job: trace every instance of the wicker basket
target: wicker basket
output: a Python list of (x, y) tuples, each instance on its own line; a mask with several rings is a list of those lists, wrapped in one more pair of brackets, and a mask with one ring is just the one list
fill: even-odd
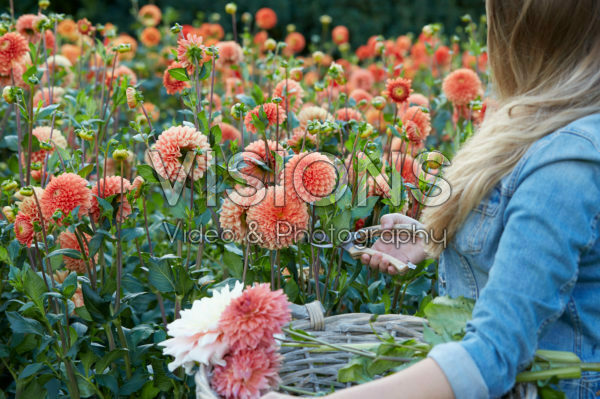
[[(392, 314), (380, 315), (373, 321), (373, 315), (364, 313), (343, 314), (325, 317), (320, 302), (314, 302), (304, 306), (292, 305), (292, 315), (294, 320), (290, 325), (295, 329), (299, 329), (310, 333), (313, 337), (331, 344), (381, 343), (379, 336), (387, 333), (399, 341), (410, 339), (422, 341), (425, 319), (413, 316)], [(280, 390), (287, 393), (304, 392), (318, 393), (341, 389), (351, 386), (351, 383), (342, 383), (338, 381), (338, 371), (347, 364), (356, 355), (343, 351), (314, 352), (311, 348), (283, 346), (280, 351), (284, 358), (280, 373), (281, 382)], [(196, 395), (198, 399), (219, 399), (216, 395), (210, 391), (205, 369), (201, 368), (196, 375)], [(504, 399), (532, 399), (537, 397), (536, 387), (532, 384), (517, 384), (510, 393), (504, 396)]]

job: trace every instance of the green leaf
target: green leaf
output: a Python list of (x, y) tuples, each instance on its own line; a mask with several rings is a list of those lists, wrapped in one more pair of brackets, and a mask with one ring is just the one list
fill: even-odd
[(474, 305), (474, 300), (462, 297), (454, 298), (444, 296), (433, 299), (424, 309), (424, 313), (429, 322), (430, 327), (437, 333), (443, 337), (445, 333), (451, 337), (461, 336), (464, 332), (466, 324), (471, 318)]
[(95, 373), (102, 374), (109, 364), (114, 362), (118, 359), (122, 357), (128, 351), (123, 348), (119, 348), (110, 352), (105, 355), (96, 363), (95, 368)]
[(156, 177), (154, 170), (151, 166), (147, 165), (141, 165), (137, 166), (137, 173), (148, 183), (159, 183), (159, 181)]
[(169, 74), (175, 79), (179, 81), (185, 82), (190, 80), (188, 76), (187, 75), (185, 68), (173, 68), (168, 70)]
[(172, 272), (170, 266), (165, 262), (156, 262), (151, 260), (149, 267), (149, 281), (158, 291), (166, 293), (167, 292), (174, 292), (176, 289)]
[(66, 256), (75, 259), (82, 259), (82, 255), (81, 252), (74, 249), (62, 248), (63, 249), (58, 249), (53, 251), (46, 256), (46, 258), (49, 258), (60, 255)]
[(229, 251), (225, 251), (223, 255), (223, 262), (225, 266), (230, 272), (232, 276), (237, 278), (241, 278), (243, 273), (243, 261), (241, 257), (234, 253)]
[(92, 319), (97, 322), (102, 323), (111, 320), (110, 301), (103, 298), (86, 283), (82, 283), (82, 290), (84, 301), (84, 305)]
[(61, 105), (59, 104), (51, 104), (51, 105), (41, 108), (39, 112), (37, 114), (37, 119), (45, 119), (52, 115), (55, 110)]
[(45, 366), (41, 363), (35, 363), (27, 365), (24, 369), (23, 369), (19, 375), (19, 379), (26, 379), (26, 378), (35, 374), (41, 369)]
[(43, 311), (44, 306), (43, 303), (43, 296), (47, 291), (46, 285), (41, 277), (35, 272), (31, 269), (27, 269), (27, 271), (24, 276), (23, 281), (25, 292), (33, 301), (37, 305), (39, 309)]
[(11, 328), (14, 333), (21, 334), (33, 334), (43, 336), (43, 329), (41, 324), (36, 320), (24, 317), (16, 312), (11, 312), (7, 311), (6, 314)]
[(367, 217), (371, 214), (373, 209), (379, 198), (375, 196), (367, 198), (367, 204), (363, 206), (359, 206), (352, 208), (351, 213), (353, 219), (361, 219)]
[(84, 178), (86, 178), (91, 172), (94, 168), (95, 167), (94, 164), (88, 164), (79, 170), (77, 174), (81, 177)]
[(362, 383), (371, 380), (366, 370), (367, 360), (366, 358), (358, 357), (352, 359), (347, 365), (343, 367), (338, 370), (338, 381), (345, 383), (348, 382), (357, 382)]

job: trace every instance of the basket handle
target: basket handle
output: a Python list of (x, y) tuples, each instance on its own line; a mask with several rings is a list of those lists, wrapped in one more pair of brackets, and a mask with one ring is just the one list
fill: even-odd
[(311, 329), (317, 331), (321, 331), (325, 329), (325, 322), (323, 308), (321, 302), (317, 301), (313, 301), (313, 302), (306, 304), (305, 307), (307, 310), (309, 317)]

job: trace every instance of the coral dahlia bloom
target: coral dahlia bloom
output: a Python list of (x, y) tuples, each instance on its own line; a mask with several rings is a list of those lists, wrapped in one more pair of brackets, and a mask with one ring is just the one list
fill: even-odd
[(153, 27), (147, 27), (141, 32), (140, 40), (144, 45), (148, 47), (152, 47), (156, 46), (160, 43), (161, 37), (161, 33), (157, 28)]
[[(213, 157), (210, 153), (210, 146), (206, 136), (192, 127), (186, 126), (174, 126), (162, 132), (153, 147), (153, 151), (148, 152), (149, 162), (160, 176), (171, 181), (175, 180), (183, 182), (187, 179), (188, 174), (192, 175), (193, 180), (199, 180), (203, 175), (207, 168), (208, 162)], [(187, 171), (183, 166), (187, 152), (201, 150), (202, 155), (196, 155), (195, 161), (190, 163)], [(194, 166), (193, 170), (191, 170), (193, 162)]]
[(216, 65), (220, 68), (231, 67), (232, 65), (236, 65), (243, 61), (243, 51), (240, 45), (233, 41), (225, 41), (223, 42), (219, 42), (216, 46), (219, 51), (219, 57), (216, 61)]
[(294, 156), (287, 163), (285, 169), (285, 187), (287, 196), (296, 196), (300, 199), (308, 203), (320, 200), (332, 193), (336, 185), (337, 177), (336, 169), (331, 160), (324, 155), (316, 152), (310, 153), (301, 153)]
[(144, 26), (151, 27), (158, 25), (160, 22), (162, 17), (162, 13), (160, 9), (156, 6), (152, 4), (148, 4), (143, 6), (139, 9), (138, 16), (141, 22)]
[(238, 351), (228, 355), (224, 359), (227, 366), (219, 366), (215, 367), (211, 381), (211, 385), (215, 392), (226, 399), (258, 399), (271, 388), (277, 387), (278, 375), (281, 359), (274, 347), (266, 349), (246, 349)]
[(29, 51), (29, 47), (26, 39), (21, 34), (13, 32), (10, 32), (0, 36), (0, 71), (3, 74), (9, 74), (10, 70), (17, 64), (20, 64)]
[(57, 33), (67, 39), (71, 41), (76, 41), (79, 35), (77, 29), (77, 25), (74, 20), (68, 18), (59, 22), (57, 26)]
[(388, 79), (386, 83), (386, 90), (385, 94), (393, 101), (398, 104), (404, 103), (408, 98), (410, 94), (411, 90), (411, 79), (397, 78), (395, 79)]
[(202, 37), (189, 33), (185, 38), (181, 38), (178, 40), (177, 55), (178, 61), (187, 69), (190, 74), (194, 73), (196, 64), (200, 67), (205, 62), (210, 59), (205, 52), (205, 48)]
[(137, 78), (135, 73), (131, 69), (123, 65), (121, 65), (115, 68), (114, 73), (111, 71), (107, 72), (106, 77), (106, 84), (110, 90), (114, 85), (119, 86), (122, 79), (127, 79), (127, 85), (135, 86), (137, 83)]
[(414, 106), (409, 108), (402, 117), (402, 121), (406, 129), (407, 136), (411, 142), (418, 143), (427, 138), (431, 131), (430, 115), (422, 111), (421, 107)]
[(172, 62), (165, 71), (163, 75), (163, 84), (166, 90), (167, 94), (172, 95), (180, 92), (187, 88), (191, 87), (190, 86), (189, 82), (185, 81), (180, 81), (172, 77), (168, 70), (179, 68), (183, 68), (182, 64), (178, 62)]
[(14, 222), (14, 230), (16, 239), (22, 244), (30, 248), (33, 241), (34, 235), (33, 221), (30, 216), (19, 211)]
[[(113, 196), (112, 203), (117, 220), (122, 222), (131, 212), (131, 206), (128, 201), (126, 195), (131, 189), (131, 185), (128, 179), (125, 178), (121, 179), (121, 176), (107, 176), (107, 177), (94, 184), (92, 188), (93, 197), (89, 213), (95, 222), (98, 222), (102, 213), (98, 201), (97, 197), (106, 198)], [(121, 205), (121, 184), (123, 187), (123, 202)], [(120, 204), (118, 208), (115, 205)], [(121, 211), (122, 213), (122, 220), (121, 217)]]
[(223, 333), (225, 340), (228, 341), (234, 351), (246, 348), (254, 349), (260, 346), (270, 347), (273, 343), (273, 336), (282, 332), (282, 327), (292, 319), (287, 298), (281, 289), (272, 292), (268, 283), (261, 283), (245, 289), (241, 295), (232, 300), (221, 316), (219, 328)]
[(43, 107), (47, 106), (51, 104), (55, 104), (60, 102), (65, 92), (64, 88), (60, 87), (52, 87), (52, 101), (50, 101), (50, 92), (47, 87), (44, 87), (39, 90), (35, 92), (33, 100), (34, 107), (37, 107), (41, 101)]
[(340, 108), (336, 113), (336, 120), (347, 121), (354, 120), (359, 121), (363, 120), (362, 119), (361, 113), (356, 110), (352, 108)]
[(259, 28), (266, 30), (273, 28), (277, 23), (277, 16), (274, 10), (270, 8), (265, 7), (260, 9), (256, 12), (255, 17), (256, 23)]
[[(14, 196), (21, 200), (16, 202), (17, 208), (18, 206), (18, 211), (28, 216), (33, 220), (41, 221), (42, 219), (40, 216), (38, 207), (34, 195), (27, 197), (18, 195), (18, 193)], [(44, 191), (41, 187), (33, 187), (33, 188), (37, 197), (39, 201)]]
[(31, 42), (36, 42), (39, 38), (39, 32), (35, 29), (35, 25), (39, 17), (33, 14), (24, 14), (17, 19), (16, 24), (16, 28), (17, 32), (26, 38)]
[[(266, 190), (265, 196), (262, 202), (250, 208), (247, 213), (247, 217), (248, 225), (253, 228), (252, 223), (255, 223), (254, 229), (259, 246), (269, 249), (278, 249), (288, 247), (295, 242), (303, 238), (305, 232), (308, 226), (309, 216), (306, 204), (297, 199), (291, 198), (285, 198), (285, 189), (281, 186), (272, 186), (261, 190)], [(280, 203), (285, 204), (280, 207)]]
[(247, 113), (245, 117), (244, 122), (246, 130), (253, 133), (257, 133), (257, 129), (254, 123), (252, 115), (255, 115), (260, 118), (261, 109), (263, 109), (267, 119), (267, 127), (279, 124), (280, 125), (286, 120), (287, 116), (284, 107), (278, 105), (273, 103), (265, 103), (257, 106), (252, 110)]
[(301, 33), (297, 32), (290, 32), (286, 37), (285, 42), (287, 46), (284, 50), (284, 54), (290, 55), (298, 53), (302, 51), (306, 45), (306, 41), (304, 37)]
[(194, 301), (190, 309), (182, 310), (179, 318), (167, 325), (167, 332), (172, 338), (166, 340), (159, 344), (164, 347), (163, 353), (174, 357), (174, 361), (168, 364), (168, 368), (171, 372), (182, 365), (188, 374), (192, 373), (194, 367), (197, 362), (205, 365), (214, 364), (224, 365), (223, 358), (229, 347), (218, 328), (220, 319), (223, 312), (233, 300), (242, 294), (243, 284), (236, 282), (235, 287), (231, 290), (226, 285), (219, 291), (215, 290), (212, 297), (207, 297)]
[(350, 93), (349, 97), (355, 100), (356, 103), (358, 107), (358, 104), (363, 100), (367, 101), (365, 102), (367, 103), (363, 106), (359, 108), (364, 109), (369, 108), (369, 104), (373, 97), (370, 93), (362, 89), (355, 89)]
[[(47, 150), (41, 149), (32, 153), (31, 158), (31, 163), (41, 163), (42, 169), (38, 170), (31, 170), (31, 176), (36, 180), (41, 180), (41, 170), (45, 170), (46, 155), (54, 153), (54, 148), (58, 147), (64, 150), (67, 146), (67, 141), (60, 131), (46, 126), (33, 128), (32, 134), (41, 142), (52, 144), (52, 150)], [(22, 154), (22, 162), (25, 166), (26, 160), (25, 154)]]
[(450, 73), (444, 80), (442, 85), (442, 89), (448, 100), (456, 106), (468, 105), (468, 103), (476, 99), (483, 91), (481, 81), (478, 76), (473, 70), (466, 68), (461, 68)]
[[(267, 140), (266, 145), (264, 140), (257, 140), (247, 145), (241, 155), (246, 166), (241, 168), (241, 172), (245, 175), (244, 178), (252, 185), (259, 188), (268, 183), (274, 180), (275, 159), (272, 152), (276, 152), (283, 156), (285, 155), (285, 151), (281, 145), (278, 146), (276, 141)], [(257, 180), (261, 181), (263, 184), (259, 186)], [(268, 166), (270, 170), (266, 170), (264, 166)]]
[(347, 27), (340, 25), (341, 26), (336, 26), (332, 31), (332, 39), (335, 44), (339, 45), (345, 43), (347, 43), (349, 39), (349, 32)]
[[(239, 243), (244, 242), (248, 231), (248, 227), (246, 221), (246, 214), (248, 209), (253, 205), (257, 204), (261, 200), (260, 196), (264, 193), (257, 190), (251, 187), (245, 187), (229, 191), (224, 200), (220, 210), (219, 221), (221, 228), (224, 230), (224, 237)], [(225, 237), (227, 234), (230, 237)]]
[(282, 101), (280, 105), (285, 109), (289, 103), (290, 111), (297, 112), (303, 103), (302, 98), (304, 95), (304, 91), (299, 83), (293, 80), (289, 79), (285, 80), (285, 79), (278, 83), (275, 87), (273, 94), (274, 97), (280, 97)]
[(307, 125), (311, 121), (317, 120), (321, 122), (328, 121), (333, 121), (333, 115), (329, 114), (327, 110), (321, 107), (317, 106), (306, 106), (298, 113), (297, 117), (299, 121), (301, 129), (306, 129)]
[[(68, 231), (64, 231), (58, 236), (58, 241), (62, 249), (71, 249), (82, 252), (81, 246), (80, 246), (76, 236), (74, 233)], [(86, 262), (83, 258), (79, 259), (73, 258), (63, 254), (63, 259), (65, 263), (65, 267), (69, 270), (82, 274), (87, 271)], [(91, 238), (88, 234), (84, 234), (84, 238), (82, 238), (84, 249), (87, 257), (89, 256), (89, 250), (86, 241), (88, 242)], [(93, 266), (91, 261), (88, 257), (88, 264), (90, 268)]]
[(91, 205), (92, 198), (91, 191), (87, 186), (88, 182), (77, 174), (71, 173), (65, 173), (57, 177), (53, 177), (47, 185), (41, 198), (40, 203), (43, 215), (47, 218), (51, 218), (54, 213), (58, 210), (62, 211), (63, 215), (58, 221), (59, 226), (63, 219), (72, 212), (75, 208), (79, 208), (78, 212), (78, 216), (87, 215)]
[(221, 130), (221, 141), (222, 143), (228, 140), (233, 141), (238, 140), (236, 141), (241, 141), (242, 135), (240, 131), (237, 128), (230, 124), (223, 122), (218, 123), (218, 124)]
[(352, 88), (357, 89), (362, 89), (368, 91), (372, 89), (375, 82), (374, 76), (370, 71), (366, 69), (358, 68), (351, 73), (349, 80), (349, 84)]

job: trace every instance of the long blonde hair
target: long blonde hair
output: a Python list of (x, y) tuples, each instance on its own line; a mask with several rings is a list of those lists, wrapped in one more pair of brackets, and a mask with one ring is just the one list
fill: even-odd
[[(425, 208), (423, 220), (439, 240), (445, 231), (448, 240), (452, 239), (470, 212), (502, 178), (510, 172), (532, 144), (537, 140), (577, 119), (600, 111), (600, 0), (487, 0), (488, 40), (489, 60), (498, 108), (487, 116), (478, 132), (460, 149), (445, 172), (445, 177), (452, 190), (449, 200), (440, 206)], [(432, 241), (427, 250), (433, 256), (439, 255), (444, 248)]]

